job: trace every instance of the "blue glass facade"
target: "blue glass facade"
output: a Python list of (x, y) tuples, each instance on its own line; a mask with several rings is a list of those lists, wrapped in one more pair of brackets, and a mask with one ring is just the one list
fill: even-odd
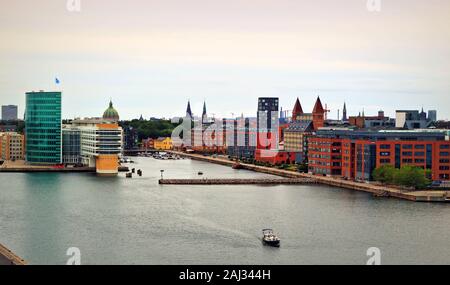
[(32, 92), (26, 93), (25, 131), (26, 145), (26, 161), (35, 164), (60, 164), (62, 160), (61, 113), (61, 92)]

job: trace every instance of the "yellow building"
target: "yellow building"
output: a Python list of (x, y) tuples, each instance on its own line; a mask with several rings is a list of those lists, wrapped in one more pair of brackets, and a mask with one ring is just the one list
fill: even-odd
[(173, 142), (171, 138), (169, 137), (167, 137), (165, 138), (162, 137), (157, 139), (154, 142), (154, 148), (157, 150), (172, 150), (173, 148)]
[(24, 136), (20, 134), (12, 132), (8, 132), (6, 133), (0, 133), (0, 158), (4, 160), (24, 160)]

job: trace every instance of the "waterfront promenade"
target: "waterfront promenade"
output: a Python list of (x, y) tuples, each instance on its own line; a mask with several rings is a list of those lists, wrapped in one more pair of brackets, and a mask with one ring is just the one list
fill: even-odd
[(10, 250), (1, 244), (0, 245), (0, 265), (26, 265), (26, 262), (21, 258), (16, 255)]
[[(61, 168), (57, 167), (41, 165), (33, 165), (27, 164), (23, 161), (5, 161), (0, 167), (0, 172), (18, 173), (37, 172), (45, 172), (49, 173), (56, 172), (68, 173), (73, 172), (96, 173), (96, 167), (65, 167)], [(129, 168), (125, 166), (119, 166), (119, 172), (128, 172)]]
[[(287, 178), (301, 178), (314, 179), (319, 183), (331, 186), (370, 193), (379, 197), (392, 197), (417, 202), (450, 202), (450, 194), (446, 191), (409, 191), (402, 189), (370, 183), (363, 183), (341, 179), (333, 177), (313, 175), (268, 167), (258, 166), (250, 164), (241, 163), (243, 169), (269, 174), (275, 175)], [(231, 167), (235, 162), (224, 158), (217, 158), (195, 154), (191, 154), (175, 151), (171, 151), (172, 153), (196, 160), (219, 164), (222, 165)]]

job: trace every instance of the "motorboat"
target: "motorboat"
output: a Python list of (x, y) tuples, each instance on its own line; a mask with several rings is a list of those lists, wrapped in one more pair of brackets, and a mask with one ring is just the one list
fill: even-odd
[(271, 229), (263, 229), (262, 232), (263, 232), (263, 236), (262, 240), (265, 245), (268, 245), (274, 247), (279, 247), (280, 245), (280, 238), (274, 234), (273, 230)]

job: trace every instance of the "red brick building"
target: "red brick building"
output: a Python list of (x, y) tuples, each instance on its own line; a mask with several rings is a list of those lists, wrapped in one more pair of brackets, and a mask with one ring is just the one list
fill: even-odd
[(317, 174), (341, 176), (349, 179), (364, 180), (371, 180), (374, 169), (383, 165), (391, 165), (397, 168), (407, 165), (411, 165), (432, 171), (432, 180), (450, 180), (450, 143), (447, 132), (437, 131), (397, 131), (389, 132), (385, 131), (375, 132), (332, 130), (319, 130), (317, 134), (309, 139), (309, 166), (310, 172)]

